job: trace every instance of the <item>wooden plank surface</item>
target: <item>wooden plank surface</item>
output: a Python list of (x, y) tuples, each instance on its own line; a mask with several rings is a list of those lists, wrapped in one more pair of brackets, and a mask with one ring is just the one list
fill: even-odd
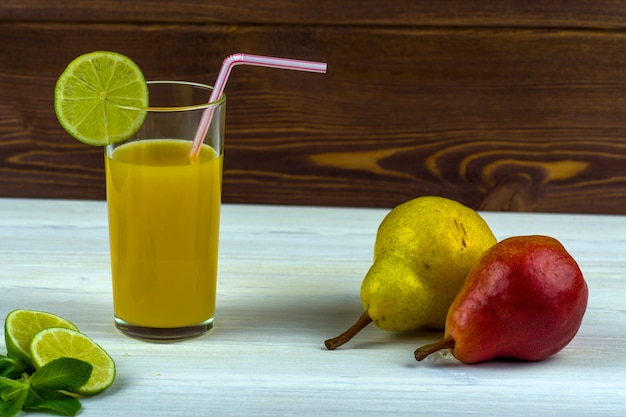
[(232, 0), (226, 2), (213, 0), (143, 0), (139, 2), (130, 2), (123, 0), (93, 0), (87, 3), (81, 0), (50, 1), (46, 0), (4, 0), (0, 9), (0, 20), (24, 20), (86, 22), (126, 22), (233, 23), (240, 24), (343, 25), (428, 26), (549, 27), (611, 29), (626, 27), (626, 4), (618, 0), (570, 0), (565, 3), (542, 0), (525, 1), (513, 0), (398, 0), (391, 2), (387, 0), (319, 0), (313, 3), (307, 0), (278, 0), (266, 1)]
[[(447, 9), (438, 2), (421, 2), (419, 7), (403, 2), (384, 9), (383, 2), (371, 2), (369, 8), (348, 1), (342, 14), (337, 1), (306, 8), (303, 2), (272, 2), (253, 8), (241, 2), (145, 2), (139, 10), (128, 5), (124, 14), (119, 2), (101, 0), (88, 4), (11, 0), (0, 6), (0, 196), (29, 196), (104, 199), (103, 151), (74, 142), (59, 126), (53, 113), (52, 94), (55, 80), (68, 62), (79, 54), (101, 48), (126, 53), (139, 64), (149, 79), (182, 79), (212, 84), (224, 57), (236, 51), (326, 61), (330, 71), (325, 75), (240, 67), (234, 70), (226, 91), (228, 97), (224, 186), (224, 202), (390, 207), (417, 195), (436, 194), (456, 199), (476, 208), (491, 210), (604, 213), (626, 213), (626, 54), (626, 38), (619, 29), (626, 6), (619, 2), (571, 2), (565, 7), (541, 2), (540, 6), (519, 2), (450, 2)], [(409, 15), (401, 18), (402, 5)]]
[(515, 416), (622, 417), (626, 408), (626, 301), (625, 216), (550, 215), (533, 213), (483, 213), (498, 238), (531, 233), (549, 234), (560, 240), (578, 262), (589, 285), (589, 304), (579, 333), (565, 349), (550, 359), (533, 364), (499, 361), (467, 366), (445, 358), (417, 363), (412, 356), (416, 347), (437, 340), (443, 333), (425, 330), (396, 334), (369, 327), (348, 344), (330, 353), (322, 343), (350, 325), (362, 311), (358, 295), (361, 279), (369, 267), (376, 228), (388, 210), (231, 205), (223, 206), (216, 327), (208, 336), (176, 344), (145, 343), (118, 334), (113, 325), (105, 202), (50, 201), (0, 199), (0, 283), (0, 321), (14, 308), (31, 308), (53, 312), (71, 320), (110, 353), (118, 365), (115, 385), (101, 394), (84, 400), (80, 417), (101, 416), (131, 417), (264, 416), (373, 416)]

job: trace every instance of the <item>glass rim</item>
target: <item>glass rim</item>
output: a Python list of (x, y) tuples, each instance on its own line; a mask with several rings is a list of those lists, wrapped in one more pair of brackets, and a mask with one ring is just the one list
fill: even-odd
[[(121, 105), (117, 105), (118, 107), (133, 110), (148, 112), (177, 112), (199, 110), (203, 110), (212, 107), (218, 106), (222, 104), (226, 101), (226, 96), (223, 92), (218, 99), (214, 101), (182, 106), (156, 106), (140, 107)], [(159, 80), (155, 80), (151, 81), (147, 81), (146, 84), (151, 85), (165, 84), (189, 86), (207, 90), (210, 93), (206, 96), (208, 101), (211, 91), (214, 87), (196, 82)]]

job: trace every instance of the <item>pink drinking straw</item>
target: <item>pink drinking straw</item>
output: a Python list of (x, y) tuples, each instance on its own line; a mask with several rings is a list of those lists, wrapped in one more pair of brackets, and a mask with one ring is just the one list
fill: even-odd
[[(326, 73), (327, 67), (326, 63), (263, 56), (238, 53), (229, 56), (224, 60), (216, 81), (211, 95), (209, 99), (209, 103), (216, 101), (222, 95), (228, 78), (233, 67), (237, 65), (249, 65), (291, 70), (303, 71), (321, 73)], [(210, 106), (205, 111), (195, 135), (190, 154), (191, 157), (196, 157), (201, 147), (203, 140), (206, 135), (214, 112), (215, 106)]]

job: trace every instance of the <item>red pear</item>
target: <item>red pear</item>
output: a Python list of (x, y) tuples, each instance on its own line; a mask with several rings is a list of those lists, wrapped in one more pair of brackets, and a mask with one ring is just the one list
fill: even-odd
[(469, 272), (463, 286), (450, 307), (446, 320), (444, 340), (415, 350), (416, 360), (422, 360), (431, 353), (448, 347), (454, 357), (464, 363), (475, 363), (497, 358), (512, 358), (530, 361), (542, 360), (562, 350), (575, 336), (581, 324), (588, 300), (588, 289), (577, 263), (558, 240), (550, 237), (534, 235), (514, 237), (503, 240), (487, 250)]

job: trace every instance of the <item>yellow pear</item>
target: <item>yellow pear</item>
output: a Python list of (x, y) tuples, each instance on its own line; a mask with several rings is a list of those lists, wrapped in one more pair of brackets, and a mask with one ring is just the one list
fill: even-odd
[(391, 331), (406, 331), (421, 327), (444, 328), (447, 312), (463, 283), (468, 272), (486, 250), (496, 243), (496, 239), (486, 222), (477, 212), (451, 199), (433, 196), (422, 196), (398, 205), (386, 215), (378, 229), (374, 249), (374, 260), (361, 285), (360, 297), (365, 311), (356, 323), (341, 335), (325, 342), (327, 348), (331, 350), (343, 345), (372, 321), (381, 329)]

